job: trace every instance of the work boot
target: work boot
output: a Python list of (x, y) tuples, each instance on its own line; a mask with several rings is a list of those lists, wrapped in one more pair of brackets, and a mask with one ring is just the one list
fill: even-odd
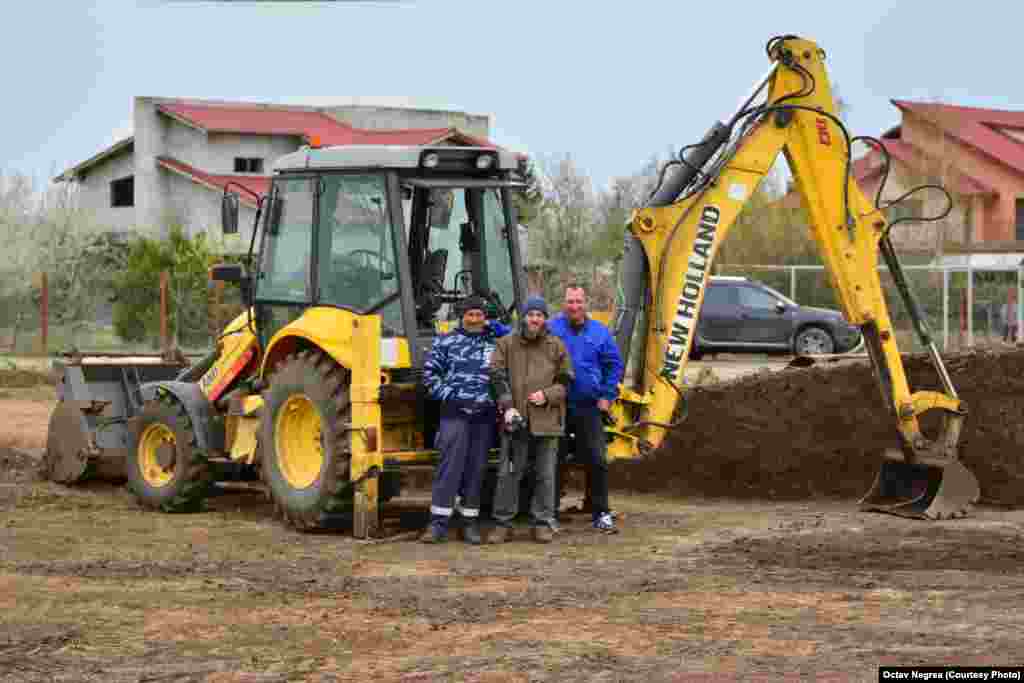
[(488, 536), (488, 544), (498, 544), (506, 542), (509, 532), (509, 528), (501, 525), (496, 525), (491, 531)]
[(420, 541), (424, 543), (430, 543), (434, 544), (439, 543), (445, 543), (447, 540), (447, 530), (436, 524), (431, 523), (420, 537)]
[(466, 542), (475, 545), (481, 545), (481, 537), (478, 523), (474, 521), (468, 521), (464, 527), (463, 532), (463, 537)]
[(553, 530), (549, 526), (543, 525), (545, 526), (538, 526), (533, 529), (534, 540), (539, 543), (549, 543), (553, 540), (554, 534)]

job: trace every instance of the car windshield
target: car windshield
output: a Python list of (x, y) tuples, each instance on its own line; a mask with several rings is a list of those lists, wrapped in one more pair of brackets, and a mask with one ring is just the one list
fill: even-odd
[(774, 295), (789, 305), (795, 306), (799, 306), (799, 304), (776, 290), (762, 283), (759, 283), (762, 288)]

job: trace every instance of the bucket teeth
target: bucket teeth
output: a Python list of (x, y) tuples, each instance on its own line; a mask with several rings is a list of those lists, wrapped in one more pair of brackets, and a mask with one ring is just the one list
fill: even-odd
[(884, 512), (910, 518), (938, 520), (967, 516), (971, 507), (980, 497), (980, 487), (975, 476), (957, 460), (951, 459), (940, 464), (932, 458), (926, 464), (894, 460), (886, 457), (870, 491), (858, 502), (862, 510)]

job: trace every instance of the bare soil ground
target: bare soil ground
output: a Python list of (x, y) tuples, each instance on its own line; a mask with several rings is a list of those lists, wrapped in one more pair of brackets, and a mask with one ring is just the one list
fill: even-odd
[[(567, 517), (553, 545), (541, 547), (521, 534), (504, 546), (422, 545), (413, 540), (426, 517), (423, 493), (388, 508), (388, 540), (363, 542), (335, 534), (300, 535), (280, 527), (259, 490), (241, 488), (210, 499), (208, 511), (183, 516), (141, 512), (124, 489), (103, 483), (72, 489), (37, 480), (35, 471), (53, 395), (46, 388), (0, 389), (4, 444), (0, 442), (0, 681), (162, 681), (233, 682), (306, 681), (476, 681), (877, 680), (879, 664), (937, 664), (1021, 665), (1024, 648), (1024, 510), (983, 505), (968, 519), (928, 523), (857, 511), (843, 487), (789, 488), (786, 477), (823, 482), (805, 447), (790, 447), (795, 464), (781, 468), (784, 456), (740, 448), (729, 475), (746, 484), (714, 484), (725, 470), (710, 467), (717, 437), (697, 442), (683, 429), (673, 437), (672, 454), (686, 464), (683, 476), (664, 481), (658, 493), (612, 493), (622, 532), (611, 537), (591, 532), (584, 517)], [(836, 401), (818, 412), (849, 416), (851, 434), (872, 434), (877, 416), (858, 424), (859, 402), (843, 403), (842, 382), (835, 382)], [(1020, 444), (1019, 421), (1007, 438), (991, 426), (970, 437), (972, 465), (983, 465), (983, 444)], [(691, 403), (690, 424), (711, 414), (720, 396), (710, 387)], [(828, 456), (842, 445), (837, 437), (819, 448), (822, 469), (859, 458), (859, 452)], [(617, 483), (642, 488), (646, 475), (639, 469), (632, 477), (619, 471)], [(832, 433), (821, 415), (806, 420), (816, 433)], [(989, 380), (1016, 390), (1020, 375)], [(1011, 453), (1000, 452), (998, 463), (1012, 463)], [(687, 496), (665, 496), (677, 485)]]

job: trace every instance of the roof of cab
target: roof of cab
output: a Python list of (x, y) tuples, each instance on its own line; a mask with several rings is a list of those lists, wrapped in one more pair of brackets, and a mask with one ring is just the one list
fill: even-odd
[(304, 147), (295, 152), (280, 157), (273, 166), (275, 172), (294, 170), (336, 168), (354, 169), (359, 168), (418, 168), (422, 154), (428, 150), (442, 153), (454, 151), (477, 153), (498, 154), (498, 168), (493, 170), (512, 170), (518, 167), (516, 155), (511, 152), (476, 147), (458, 146), (363, 145), (346, 145), (318, 148)]

